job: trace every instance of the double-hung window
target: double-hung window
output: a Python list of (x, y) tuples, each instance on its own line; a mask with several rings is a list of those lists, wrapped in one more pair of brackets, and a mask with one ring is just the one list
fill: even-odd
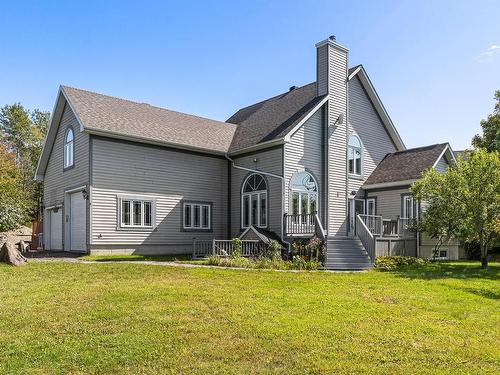
[(122, 198), (120, 201), (120, 226), (126, 228), (149, 228), (153, 226), (153, 200), (132, 199)]
[(205, 203), (185, 202), (183, 205), (183, 229), (188, 230), (211, 230), (211, 211), (212, 205), (209, 203)]
[(417, 206), (415, 201), (411, 195), (404, 195), (402, 201), (402, 218), (407, 219), (414, 219), (418, 217), (418, 206)]

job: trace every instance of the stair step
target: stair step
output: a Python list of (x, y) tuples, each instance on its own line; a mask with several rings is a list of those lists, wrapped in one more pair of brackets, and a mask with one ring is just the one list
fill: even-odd
[(371, 260), (362, 243), (359, 238), (345, 237), (339, 237), (337, 236), (332, 238), (328, 238), (327, 242), (326, 259), (324, 267), (325, 269), (338, 270), (363, 270), (371, 268), (372, 266)]

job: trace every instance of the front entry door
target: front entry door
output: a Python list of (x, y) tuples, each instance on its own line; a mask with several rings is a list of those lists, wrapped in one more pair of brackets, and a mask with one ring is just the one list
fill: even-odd
[(365, 204), (364, 200), (360, 199), (349, 199), (348, 210), (348, 219), (349, 221), (348, 236), (355, 236), (356, 216), (356, 215), (365, 213)]

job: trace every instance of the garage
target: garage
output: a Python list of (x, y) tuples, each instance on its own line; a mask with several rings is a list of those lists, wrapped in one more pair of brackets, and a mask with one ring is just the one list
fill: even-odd
[(49, 226), (48, 250), (55, 251), (60, 251), (63, 249), (62, 242), (62, 230), (63, 226), (62, 215), (62, 209), (52, 209), (48, 211)]
[(70, 245), (68, 250), (78, 252), (86, 252), (86, 201), (83, 196), (82, 192), (77, 192), (69, 195), (69, 243)]

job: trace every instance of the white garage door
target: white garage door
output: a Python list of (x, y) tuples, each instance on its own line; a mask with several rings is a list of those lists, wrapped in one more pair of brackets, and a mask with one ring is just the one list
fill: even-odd
[(55, 251), (62, 251), (62, 210), (60, 209), (56, 213), (53, 209), (48, 212), (49, 216), (49, 237), (48, 246), (49, 246), (48, 250)]
[(70, 194), (70, 251), (86, 251), (86, 203), (81, 192)]

